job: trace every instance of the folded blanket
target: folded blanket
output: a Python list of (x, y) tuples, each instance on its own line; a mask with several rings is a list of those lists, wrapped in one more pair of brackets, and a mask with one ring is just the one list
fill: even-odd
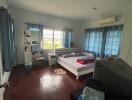
[(81, 64), (87, 64), (92, 63), (96, 60), (93, 58), (84, 58), (80, 59), (77, 59), (77, 62)]

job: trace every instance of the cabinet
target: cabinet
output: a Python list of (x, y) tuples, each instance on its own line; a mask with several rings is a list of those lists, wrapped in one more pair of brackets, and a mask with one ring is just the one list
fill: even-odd
[(57, 64), (57, 57), (56, 53), (48, 53), (48, 56), (49, 66), (56, 64)]

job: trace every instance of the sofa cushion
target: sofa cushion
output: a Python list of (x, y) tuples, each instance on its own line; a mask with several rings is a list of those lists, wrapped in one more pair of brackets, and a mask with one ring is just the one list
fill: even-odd
[(85, 87), (83, 90), (82, 94), (80, 95), (79, 100), (105, 100), (105, 93), (101, 91), (88, 87)]

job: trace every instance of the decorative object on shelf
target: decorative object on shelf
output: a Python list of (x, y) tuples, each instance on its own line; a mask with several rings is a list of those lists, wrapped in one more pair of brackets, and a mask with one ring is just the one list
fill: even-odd
[(32, 44), (39, 44), (38, 41), (32, 41)]
[(24, 37), (31, 37), (30, 31), (26, 30), (24, 32)]

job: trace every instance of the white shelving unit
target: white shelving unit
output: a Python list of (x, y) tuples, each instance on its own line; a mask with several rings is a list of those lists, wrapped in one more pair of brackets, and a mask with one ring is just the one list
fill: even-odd
[(25, 64), (25, 68), (26, 70), (30, 70), (32, 67), (32, 56), (31, 43), (31, 35), (29, 31), (25, 30), (24, 33), (24, 52)]

